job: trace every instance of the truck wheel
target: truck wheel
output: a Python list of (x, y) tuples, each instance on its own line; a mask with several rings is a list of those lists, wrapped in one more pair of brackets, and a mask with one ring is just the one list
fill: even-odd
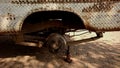
[(59, 51), (66, 45), (66, 41), (64, 37), (62, 35), (55, 33), (53, 33), (49, 35), (46, 41), (46, 44), (49, 49), (49, 51), (53, 53), (57, 53)]

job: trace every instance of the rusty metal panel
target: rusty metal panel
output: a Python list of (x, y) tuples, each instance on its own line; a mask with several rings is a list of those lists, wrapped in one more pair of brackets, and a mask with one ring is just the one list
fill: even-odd
[(87, 25), (86, 23), (87, 28), (93, 31), (115, 31), (120, 30), (120, 15), (119, 10), (120, 12), (120, 6), (119, 8), (120, 4), (120, 3), (118, 0), (118, 3), (114, 2), (105, 2), (101, 3), (101, 6), (100, 3), (96, 5), (99, 7), (96, 7), (95, 9), (95, 5), (97, 4), (94, 4), (91, 8), (89, 5), (88, 9), (87, 7), (85, 12), (87, 12), (85, 13), (90, 12), (83, 18), (87, 18), (85, 19), (87, 23)]
[(87, 29), (93, 31), (109, 31), (120, 30), (120, 0), (0, 0), (0, 32), (15, 32), (20, 31), (24, 20), (26, 17), (35, 12), (42, 11), (49, 11), (58, 10), (72, 12), (78, 15), (84, 21), (84, 25), (85, 23)]

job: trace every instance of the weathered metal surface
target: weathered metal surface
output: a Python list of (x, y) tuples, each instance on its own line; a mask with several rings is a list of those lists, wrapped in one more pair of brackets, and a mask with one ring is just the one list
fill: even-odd
[(113, 1), (120, 1), (118, 0), (12, 0), (11, 3), (18, 4), (32, 4), (45, 3), (89, 3), (96, 2), (100, 2)]
[(117, 2), (112, 1), (114, 2), (104, 2), (96, 3), (92, 6), (87, 7), (89, 8), (85, 8), (81, 11), (84, 12), (101, 12), (99, 11), (104, 12), (109, 12), (113, 7), (113, 5)]
[(0, 0), (0, 31), (1, 33), (8, 32), (16, 32), (21, 30), (24, 19), (31, 14), (35, 12), (42, 11), (52, 11), (56, 10), (72, 12), (78, 15), (84, 21), (84, 25), (85, 23), (87, 29), (93, 31), (107, 31), (120, 30), (120, 0)]

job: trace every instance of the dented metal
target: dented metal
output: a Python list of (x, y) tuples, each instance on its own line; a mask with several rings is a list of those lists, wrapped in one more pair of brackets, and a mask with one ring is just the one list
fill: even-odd
[(43, 11), (52, 11), (56, 10), (61, 11), (66, 11), (71, 12), (76, 14), (83, 20), (86, 27), (86, 29), (90, 30), (91, 31), (113, 31), (120, 30), (120, 0), (0, 0), (0, 33), (13, 33), (21, 31), (22, 25), (23, 27), (23, 22), (27, 17), (33, 13)]

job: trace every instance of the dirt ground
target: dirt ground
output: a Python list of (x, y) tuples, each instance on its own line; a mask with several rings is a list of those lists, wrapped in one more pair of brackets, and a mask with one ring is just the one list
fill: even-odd
[(71, 63), (67, 63), (61, 58), (65, 55), (60, 54), (63, 52), (57, 54), (53, 54), (49, 52), (47, 48), (43, 47), (39, 48), (41, 47), (29, 46), (31, 45), (35, 45), (33, 44), (27, 44), (28, 46), (22, 45), (15, 45), (10, 42), (10, 40), (5, 39), (5, 37), (0, 36), (0, 68), (120, 68), (120, 32), (106, 32), (105, 34), (104, 32), (104, 37), (99, 39), (93, 38), (90, 37), (94, 36), (94, 32), (93, 34), (89, 34), (78, 36), (73, 37), (71, 38), (75, 40), (74, 41), (69, 43), (71, 45), (70, 50), (73, 62)]

